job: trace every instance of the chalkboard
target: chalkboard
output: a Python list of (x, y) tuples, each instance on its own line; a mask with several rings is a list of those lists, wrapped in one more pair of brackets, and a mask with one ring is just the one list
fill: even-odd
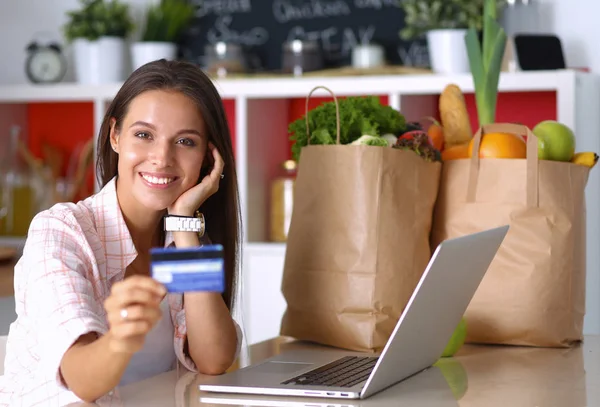
[(321, 47), (326, 68), (351, 65), (351, 49), (358, 44), (372, 42), (384, 46), (387, 61), (392, 64), (419, 67), (430, 66), (425, 39), (406, 42), (401, 40), (398, 33), (404, 27), (404, 11), (397, 5), (400, 0), (192, 0), (199, 8), (193, 25), (180, 44), (180, 54), (185, 58), (203, 64), (204, 46), (222, 41), (242, 45), (254, 58), (256, 70), (277, 71), (281, 69), (282, 59), (282, 45), (286, 42), (295, 39), (317, 40)]

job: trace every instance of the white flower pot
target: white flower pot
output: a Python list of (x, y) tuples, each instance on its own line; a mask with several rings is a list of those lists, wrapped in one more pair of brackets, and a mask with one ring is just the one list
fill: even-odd
[(73, 51), (75, 63), (75, 73), (77, 81), (84, 84), (99, 84), (120, 82), (125, 79), (127, 71), (127, 62), (126, 45), (123, 38), (113, 37), (102, 37), (95, 41), (90, 41), (86, 39), (76, 39), (73, 43)]
[(427, 37), (430, 61), (432, 70), (436, 73), (445, 74), (457, 74), (470, 73), (470, 69), (466, 45), (465, 41), (466, 29), (442, 29), (438, 30), (432, 30), (427, 33)]
[(149, 62), (162, 59), (173, 60), (177, 57), (177, 46), (175, 43), (161, 42), (137, 42), (132, 44), (131, 49), (133, 70), (135, 70)]

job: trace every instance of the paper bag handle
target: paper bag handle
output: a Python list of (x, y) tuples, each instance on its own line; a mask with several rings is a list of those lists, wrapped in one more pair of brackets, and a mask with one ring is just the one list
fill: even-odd
[(329, 92), (332, 96), (334, 100), (336, 109), (336, 121), (337, 143), (339, 146), (340, 142), (340, 124), (339, 105), (336, 97), (333, 91), (328, 88), (324, 86), (317, 86), (310, 91), (306, 99), (305, 113), (306, 123), (307, 140), (307, 144), (310, 144), (310, 136), (308, 115), (309, 107), (309, 101), (311, 96), (315, 91), (319, 89), (323, 89)]
[(538, 184), (538, 165), (539, 161), (538, 154), (538, 145), (537, 138), (527, 126), (507, 123), (495, 123), (484, 126), (478, 130), (473, 139), (473, 152), (471, 158), (469, 176), (467, 188), (467, 202), (471, 203), (475, 202), (480, 160), (479, 153), (482, 135), (490, 133), (509, 133), (521, 136), (527, 136), (526, 162), (526, 202), (528, 207), (538, 207), (539, 190)]

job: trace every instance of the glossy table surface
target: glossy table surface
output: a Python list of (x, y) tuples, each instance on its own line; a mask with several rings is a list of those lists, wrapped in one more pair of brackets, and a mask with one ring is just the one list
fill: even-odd
[[(347, 400), (311, 398), (240, 395), (225, 395), (198, 391), (198, 385), (206, 377), (185, 371), (171, 371), (152, 378), (117, 389), (112, 399), (96, 404), (102, 406), (160, 406), (164, 407), (229, 406), (408, 406), (416, 407), (429, 406), (449, 407), (454, 406), (493, 406), (561, 407), (600, 406), (600, 336), (588, 336), (582, 344), (568, 349), (551, 349), (522, 347), (466, 345), (452, 358), (443, 358), (431, 368), (403, 381), (364, 400)], [(261, 361), (284, 350), (319, 346), (293, 341), (286, 337), (274, 339), (250, 346), (240, 357), (241, 362), (234, 368)], [(69, 406), (85, 406), (90, 404), (78, 403)]]

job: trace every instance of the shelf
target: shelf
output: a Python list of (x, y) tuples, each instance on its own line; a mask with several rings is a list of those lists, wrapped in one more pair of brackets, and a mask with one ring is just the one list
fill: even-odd
[(92, 86), (73, 83), (58, 83), (60, 84), (38, 85), (16, 85), (0, 86), (0, 103), (18, 103), (41, 102), (93, 102), (97, 100), (108, 100), (112, 98), (120, 88), (121, 84)]
[[(380, 94), (398, 93), (408, 95), (431, 94), (439, 94), (448, 83), (456, 83), (466, 92), (474, 92), (471, 74), (455, 75), (413, 74), (407, 75), (352, 76), (321, 77), (313, 76), (294, 78), (287, 77), (279, 78), (234, 78), (216, 79), (215, 83), (223, 98), (227, 99), (239, 97), (244, 97), (252, 99), (305, 97), (308, 91), (316, 86), (325, 85), (337, 93), (345, 95)], [(110, 100), (117, 92), (122, 84), (120, 83), (102, 85), (83, 85), (75, 83), (60, 83), (48, 85), (33, 85), (29, 84), (0, 86), (0, 103), (59, 102)], [(525, 91), (556, 90), (562, 80), (573, 80), (576, 76), (589, 74), (572, 70), (559, 70), (557, 71), (537, 71), (510, 73), (502, 73), (499, 86), (501, 91)]]
[[(313, 88), (320, 85), (325, 85), (333, 91), (341, 95), (387, 94), (394, 93), (405, 95), (416, 95), (439, 94), (450, 83), (456, 83), (464, 92), (469, 93), (475, 91), (471, 74), (444, 76), (446, 75), (420, 74), (417, 75), (391, 75), (371, 76), (319, 77), (252, 79), (228, 79), (217, 81), (217, 86), (224, 97), (244, 96), (251, 99), (274, 98), (285, 98), (306, 97), (307, 93)], [(562, 80), (569, 80), (574, 79), (576, 75), (587, 75), (577, 71), (564, 70), (560, 71), (548, 71), (509, 73), (501, 74), (499, 87), (501, 91), (525, 91), (556, 90)], [(323, 90), (319, 94), (326, 94)]]
[(0, 236), (0, 246), (11, 247), (19, 248), (20, 249), (24, 246), (25, 242), (25, 237)]
[(274, 253), (284, 255), (286, 248), (286, 243), (266, 242), (247, 242), (243, 248), (246, 251), (250, 251), (254, 254), (260, 254), (264, 253), (269, 254)]

